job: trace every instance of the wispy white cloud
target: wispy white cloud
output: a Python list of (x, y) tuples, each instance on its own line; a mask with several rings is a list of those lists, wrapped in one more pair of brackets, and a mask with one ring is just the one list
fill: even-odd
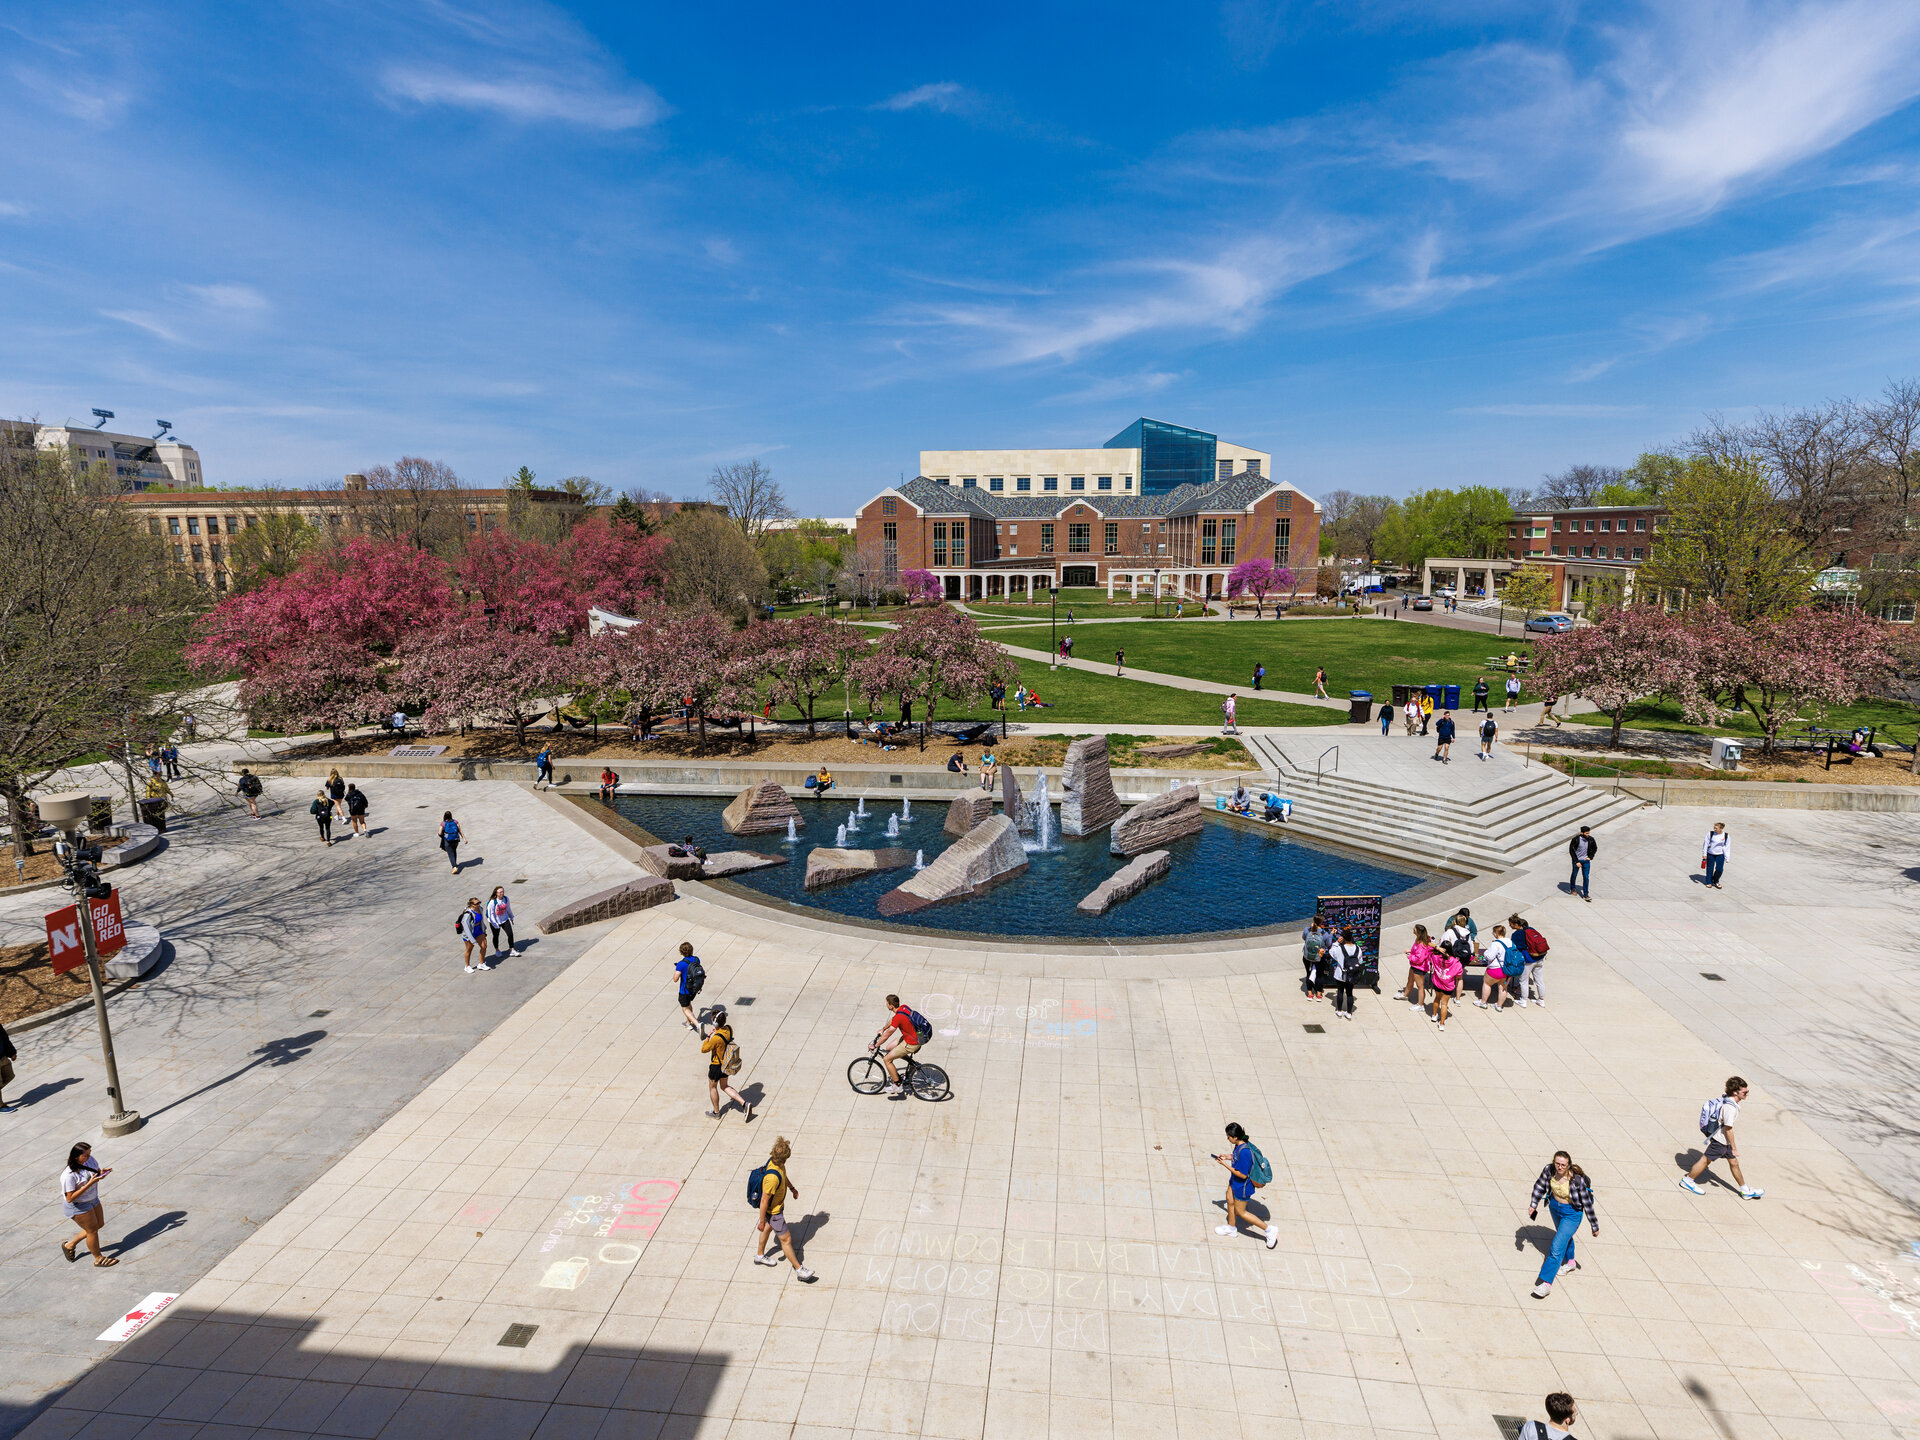
[(133, 98), (132, 87), (110, 76), (88, 73), (85, 79), (69, 79), (31, 64), (15, 66), (12, 75), (22, 91), (58, 113), (93, 127), (106, 128), (118, 122), (125, 114)]
[(177, 330), (163, 321), (145, 312), (126, 310), (101, 310), (103, 316), (142, 330), (170, 343), (179, 344), (186, 343), (185, 337)]
[(874, 104), (871, 109), (900, 112), (922, 107), (945, 113), (953, 113), (972, 108), (976, 98), (967, 88), (952, 80), (924, 84), (893, 95)]
[(205, 285), (186, 285), (181, 287), (183, 292), (210, 310), (236, 315), (260, 315), (272, 308), (265, 296), (252, 286), (238, 283), (216, 283)]
[(16, 218), (25, 217), (29, 213), (29, 207), (22, 204), (0, 200), (0, 218)]
[(1565, 377), (1567, 383), (1578, 384), (1596, 379), (1624, 363), (1643, 358), (1700, 339), (1713, 329), (1711, 316), (1697, 310), (1671, 314), (1640, 315), (1628, 318), (1620, 327), (1626, 339), (1615, 352), (1575, 366)]
[(538, 74), (472, 74), (441, 67), (389, 66), (381, 76), (382, 87), (390, 98), (422, 105), (442, 105), (471, 110), (490, 111), (520, 122), (559, 122), (614, 132), (655, 124), (668, 112), (664, 103), (652, 88), (631, 80), (617, 87)]
[(1437, 273), (1443, 254), (1443, 241), (1438, 232), (1430, 229), (1416, 242), (1408, 256), (1410, 276), (1400, 283), (1369, 286), (1364, 292), (1375, 308), (1383, 310), (1402, 310), (1441, 306), (1462, 294), (1494, 285), (1497, 276)]

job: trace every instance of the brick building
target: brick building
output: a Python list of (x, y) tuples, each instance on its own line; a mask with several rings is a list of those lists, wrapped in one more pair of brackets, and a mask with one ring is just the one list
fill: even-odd
[(1111, 598), (1117, 591), (1194, 597), (1223, 594), (1235, 564), (1264, 555), (1295, 571), (1298, 590), (1313, 591), (1320, 538), (1320, 505), (1290, 484), (1249, 469), (1201, 484), (1182, 484), (1162, 493), (1009, 491), (957, 485), (924, 476), (880, 492), (858, 510), (855, 565), (872, 585), (892, 586), (904, 570), (925, 569), (939, 577), (949, 598), (984, 599), (1043, 593), (1048, 586), (1105, 586)]

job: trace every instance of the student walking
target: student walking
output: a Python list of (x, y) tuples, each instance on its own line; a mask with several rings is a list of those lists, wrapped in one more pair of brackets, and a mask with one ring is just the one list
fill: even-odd
[(179, 752), (177, 745), (170, 741), (161, 749), (160, 754), (166, 769), (167, 779), (180, 779)]
[(1508, 977), (1507, 966), (1510, 947), (1506, 938), (1506, 927), (1496, 924), (1493, 928), (1492, 937), (1484, 955), (1486, 965), (1479, 998), (1474, 1002), (1478, 1008), (1490, 1008), (1497, 1014), (1502, 1005), (1502, 987)]
[[(456, 919), (455, 930), (462, 940), (464, 973), (469, 974), (488, 969), (485, 922), (482, 903), (479, 897), (470, 897), (465, 907)], [(478, 963), (474, 963), (477, 951)]]
[(1695, 1194), (1704, 1194), (1705, 1190), (1698, 1182), (1715, 1160), (1726, 1159), (1741, 1197), (1751, 1200), (1761, 1199), (1765, 1191), (1746, 1184), (1741, 1168), (1734, 1127), (1749, 1092), (1748, 1083), (1738, 1075), (1726, 1079), (1723, 1095), (1710, 1100), (1703, 1105), (1699, 1118), (1699, 1127), (1706, 1142), (1705, 1151), (1680, 1181), (1681, 1187)]
[(1484, 676), (1477, 679), (1473, 688), (1473, 699), (1472, 712), (1489, 711), (1489, 684)]
[(1380, 713), (1380, 725), (1383, 738), (1388, 738), (1391, 734), (1392, 722), (1394, 711), (1393, 705), (1389, 702), (1381, 704)]
[(258, 802), (263, 792), (263, 785), (259, 778), (251, 773), (248, 768), (242, 767), (236, 785), (236, 791), (243, 799), (247, 805), (252, 818), (261, 818), (258, 806)]
[(1481, 743), (1479, 756), (1483, 761), (1491, 758), (1492, 749), (1498, 732), (1498, 727), (1489, 711), (1482, 723), (1479, 731)]
[(92, 1147), (84, 1141), (71, 1147), (61, 1184), (64, 1201), (64, 1214), (75, 1222), (80, 1233), (72, 1240), (61, 1245), (61, 1252), (69, 1264), (77, 1259), (79, 1246), (84, 1243), (99, 1269), (118, 1264), (117, 1258), (105, 1256), (100, 1247), (100, 1232), (104, 1222), (104, 1208), (99, 1184), (112, 1170), (102, 1168), (92, 1157)]
[(1543, 1399), (1549, 1417), (1547, 1421), (1526, 1420), (1517, 1431), (1517, 1440), (1577, 1440), (1568, 1428), (1577, 1419), (1577, 1409), (1573, 1398), (1568, 1392), (1552, 1392)]
[(1351, 1022), (1355, 1002), (1354, 989), (1360, 965), (1360, 951), (1351, 928), (1341, 930), (1340, 938), (1326, 951), (1326, 962), (1330, 967), (1327, 973), (1334, 990), (1334, 1013)]
[(1408, 953), (1408, 974), (1404, 989), (1405, 998), (1411, 1003), (1425, 1008), (1427, 987), (1432, 964), (1437, 952), (1424, 925), (1416, 925), (1414, 940)]
[(1314, 680), (1315, 695), (1319, 698), (1329, 698), (1326, 691), (1327, 675), (1322, 665), (1316, 669)]
[(1575, 1256), (1575, 1239), (1583, 1214), (1590, 1225), (1593, 1236), (1598, 1237), (1599, 1229), (1590, 1179), (1572, 1160), (1567, 1151), (1557, 1151), (1535, 1181), (1531, 1193), (1528, 1218), (1535, 1219), (1543, 1198), (1547, 1201), (1550, 1214), (1555, 1223), (1555, 1237), (1539, 1272), (1532, 1296), (1537, 1299), (1548, 1297), (1559, 1273), (1563, 1270), (1576, 1271), (1581, 1268)]
[(793, 1269), (797, 1280), (810, 1283), (818, 1277), (799, 1260), (783, 1206), (789, 1197), (798, 1198), (798, 1191), (787, 1175), (786, 1166), (791, 1154), (791, 1146), (785, 1137), (777, 1137), (771, 1148), (767, 1164), (754, 1170), (749, 1177), (749, 1198), (758, 1208), (758, 1223), (754, 1244), (754, 1264), (777, 1266), (783, 1252)]
[(712, 1012), (712, 1030), (703, 1032), (701, 1051), (709, 1057), (708, 1080), (711, 1108), (706, 1114), (711, 1118), (720, 1118), (724, 1108), (720, 1098), (723, 1093), (743, 1109), (745, 1122), (752, 1121), (754, 1109), (733, 1085), (731, 1078), (742, 1068), (743, 1061), (724, 1007), (715, 1007)]
[(366, 817), (368, 806), (367, 796), (351, 781), (347, 788), (345, 799), (347, 815), (351, 829), (351, 833), (364, 838), (368, 834)]
[(1116, 676), (1124, 675), (1124, 649), (1120, 648), (1115, 651)]
[(1450, 763), (1450, 748), (1456, 737), (1456, 725), (1451, 712), (1445, 712), (1436, 725), (1436, 748), (1433, 758), (1444, 764)]
[(1261, 690), (1266, 671), (1264, 664), (1256, 663), (1252, 676), (1252, 688), (1257, 692)]
[(1323, 916), (1316, 914), (1302, 936), (1302, 952), (1306, 998), (1316, 1001), (1324, 998), (1322, 974), (1327, 950), (1334, 938), (1326, 926)]
[(535, 789), (540, 788), (543, 784), (550, 790), (553, 786), (553, 769), (551, 748), (544, 748), (535, 756), (536, 772)]
[(450, 872), (457, 875), (460, 871), (457, 856), (458, 849), (463, 837), (461, 829), (449, 810), (443, 813), (443, 819), (438, 828), (438, 837), (439, 845), (448, 860)]
[(1419, 695), (1419, 703), (1421, 719), (1420, 728), (1420, 735), (1425, 736), (1428, 732), (1430, 722), (1435, 710), (1435, 704), (1432, 696), (1424, 691)]
[(1215, 1234), (1230, 1235), (1244, 1227), (1258, 1238), (1262, 1239), (1270, 1250), (1277, 1246), (1279, 1235), (1276, 1223), (1261, 1224), (1246, 1210), (1246, 1203), (1253, 1198), (1256, 1189), (1270, 1182), (1272, 1177), (1271, 1165), (1252, 1143), (1243, 1127), (1235, 1121), (1224, 1128), (1232, 1147), (1230, 1155), (1214, 1154), (1211, 1158), (1228, 1170), (1229, 1177), (1226, 1205), (1228, 1223), (1216, 1226)]
[(1505, 683), (1505, 710), (1511, 711), (1519, 697), (1521, 686), (1521, 681), (1517, 673), (1510, 672)]
[(1512, 914), (1509, 918), (1508, 947), (1508, 961), (1503, 967), (1510, 980), (1515, 976), (1514, 964), (1519, 964), (1519, 983), (1509, 989), (1517, 996), (1521, 1008), (1525, 1008), (1530, 996), (1541, 1008), (1545, 1006), (1542, 972), (1542, 963), (1550, 947), (1545, 937), (1524, 918)]
[(1410, 694), (1402, 710), (1405, 731), (1406, 735), (1411, 736), (1415, 734), (1417, 729), (1420, 715), (1418, 701)]
[(1730, 851), (1730, 835), (1727, 831), (1724, 822), (1715, 822), (1703, 843), (1701, 867), (1705, 872), (1705, 883), (1714, 888), (1722, 888), (1721, 881)]
[(344, 820), (347, 815), (345, 804), (346, 784), (337, 769), (330, 769), (324, 787), (328, 796), (333, 802), (337, 817)]
[(14, 1063), (18, 1055), (17, 1049), (9, 1037), (3, 1024), (0, 1024), (0, 1113), (7, 1113), (11, 1108), (4, 1100), (4, 1089), (13, 1082), (15, 1074)]
[(1237, 695), (1230, 693), (1221, 708), (1224, 716), (1223, 733), (1237, 733)]
[(1464, 972), (1463, 962), (1456, 956), (1440, 951), (1434, 953), (1429, 974), (1434, 993), (1434, 1006), (1428, 1017), (1436, 1023), (1439, 1030), (1444, 1031), (1452, 1002), (1458, 993)]
[(319, 834), (324, 844), (330, 847), (332, 843), (331, 830), (334, 805), (325, 788), (320, 788), (309, 808), (317, 823)]
[(1580, 894), (1583, 900), (1590, 902), (1590, 876), (1592, 860), (1597, 856), (1597, 842), (1591, 835), (1590, 827), (1583, 825), (1576, 836), (1569, 840), (1568, 848), (1571, 864), (1569, 890)]
[[(503, 955), (513, 955), (516, 945), (513, 928), (514, 915), (505, 886), (495, 886), (484, 908), (484, 917), (488, 925), (490, 942), (494, 951)], [(503, 933), (506, 941), (504, 948), (500, 944)]]
[(686, 1028), (697, 1031), (699, 1026), (692, 1008), (693, 1003), (704, 986), (706, 978), (703, 965), (690, 942), (682, 941), (679, 947), (680, 959), (674, 963), (677, 981), (678, 1004), (682, 1010)]

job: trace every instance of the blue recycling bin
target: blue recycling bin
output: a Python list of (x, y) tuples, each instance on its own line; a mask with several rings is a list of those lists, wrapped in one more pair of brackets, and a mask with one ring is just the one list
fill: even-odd
[(1461, 688), (1460, 684), (1449, 684), (1444, 687), (1444, 696), (1443, 709), (1451, 711), (1457, 710), (1460, 704)]
[(1431, 699), (1434, 710), (1438, 711), (1442, 708), (1443, 692), (1443, 686), (1437, 682), (1422, 687), (1426, 696)]
[(1372, 697), (1370, 692), (1362, 690), (1350, 690), (1350, 723), (1364, 724), (1371, 720)]

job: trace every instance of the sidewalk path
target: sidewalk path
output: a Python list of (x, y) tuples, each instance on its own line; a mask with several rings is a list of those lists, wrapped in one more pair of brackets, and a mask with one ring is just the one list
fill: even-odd
[[(0, 1304), (10, 1334), (0, 1375), (0, 1437), (14, 1433), (44, 1401), (114, 1349), (93, 1338), (150, 1291), (183, 1291), (580, 955), (605, 927), (540, 937), (533, 923), (550, 908), (637, 874), (635, 868), (518, 786), (431, 781), (369, 783), (372, 837), (321, 846), (307, 808), (313, 781), (267, 778), (262, 820), (219, 809), (170, 828), (163, 852), (113, 877), (130, 915), (158, 924), (174, 949), (172, 961), (109, 1003), (118, 1060), (128, 1100), (149, 1122), (131, 1136), (104, 1140), (97, 1129), (108, 1108), (92, 1010), (30, 1030), (12, 1029), (19, 1056), (0, 1130)], [(67, 1267), (55, 1248), (73, 1229), (61, 1216), (56, 1181), (70, 1144), (84, 1137), (115, 1172), (105, 1186), (107, 1252), (127, 1243), (118, 1268)], [(451, 923), (466, 897), (508, 885), (524, 953), (485, 974), (464, 975)], [(0, 945), (35, 940), (62, 891), (29, 891), (0, 900)], [(450, 876), (432, 830), (449, 806), (466, 830), (461, 876)]]
[[(1268, 699), (1341, 711), (1349, 710), (1346, 700), (1321, 699), (1313, 695), (1268, 689), (1256, 691), (1247, 685), (1231, 685), (1129, 667), (1120, 678), (1197, 692), (1222, 695), (1234, 694), (1244, 699)], [(1060, 662), (1063, 668), (1089, 673), (1113, 675), (1111, 657), (1102, 663), (1086, 660)], [(1051, 663), (1053, 658), (1046, 652), (1002, 643), (1011, 655), (1045, 664)]]

